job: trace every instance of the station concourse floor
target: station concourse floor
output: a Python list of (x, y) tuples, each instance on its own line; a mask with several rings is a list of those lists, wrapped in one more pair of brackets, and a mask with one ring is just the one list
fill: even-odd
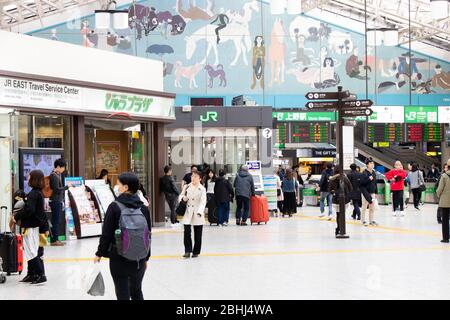
[[(379, 227), (363, 227), (360, 223), (347, 218), (347, 229), (350, 239), (335, 239), (334, 234), (336, 223), (318, 218), (319, 207), (303, 207), (291, 218), (272, 218), (267, 225), (236, 226), (231, 218), (229, 227), (205, 226), (202, 253), (199, 258), (183, 260), (182, 256), (184, 252), (182, 227), (154, 228), (152, 244), (152, 256), (143, 284), (144, 299), (202, 299), (239, 299), (316, 299), (450, 299), (450, 244), (441, 244), (441, 227), (436, 220), (437, 205), (425, 204), (418, 213), (410, 204), (405, 217), (391, 217), (391, 206), (381, 206), (374, 219), (379, 223)], [(102, 260), (101, 265), (106, 286), (105, 297), (90, 297), (81, 288), (81, 278), (93, 265), (93, 258), (99, 238), (67, 241), (66, 247), (46, 247), (46, 273), (49, 281), (41, 286), (17, 283), (22, 276), (10, 276), (5, 284), (0, 285), (0, 299), (115, 299), (113, 284), (107, 260)]]

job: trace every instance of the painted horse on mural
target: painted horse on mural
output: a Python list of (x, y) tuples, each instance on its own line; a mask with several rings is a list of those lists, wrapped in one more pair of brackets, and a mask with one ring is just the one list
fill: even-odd
[(215, 15), (213, 11), (214, 7), (214, 0), (206, 0), (207, 4), (205, 10), (197, 6), (194, 0), (189, 0), (189, 6), (187, 9), (183, 9), (182, 0), (176, 0), (176, 8), (179, 15), (187, 21), (200, 20), (211, 20)]
[(285, 82), (285, 61), (286, 55), (285, 32), (282, 20), (277, 18), (274, 24), (271, 35), (271, 41), (269, 49), (269, 63), (271, 67), (271, 77), (269, 87), (272, 87), (273, 83), (281, 84)]
[[(241, 56), (245, 65), (248, 65), (247, 53), (252, 49), (252, 41), (250, 36), (249, 25), (252, 18), (252, 11), (259, 12), (259, 5), (257, 0), (246, 3), (243, 7), (243, 15), (226, 14), (230, 17), (230, 22), (225, 29), (222, 30), (220, 34), (220, 42), (221, 44), (232, 41), (235, 47), (236, 54), (230, 65), (235, 66)], [(207, 50), (206, 55), (200, 64), (205, 64), (212, 50), (215, 56), (213, 65), (219, 65), (220, 63), (216, 31), (216, 26), (209, 24), (199, 29), (190, 36), (185, 38), (186, 42), (186, 57), (188, 60), (192, 59), (197, 49), (198, 42), (205, 40), (207, 41)]]

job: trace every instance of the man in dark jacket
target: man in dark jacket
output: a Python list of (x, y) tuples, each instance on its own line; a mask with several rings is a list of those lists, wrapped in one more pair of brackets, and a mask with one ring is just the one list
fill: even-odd
[(361, 179), (361, 175), (357, 170), (357, 165), (355, 164), (350, 164), (351, 171), (348, 175), (348, 178), (351, 183), (352, 187), (352, 190), (349, 195), (354, 207), (352, 217), (355, 221), (357, 219), (360, 220), (361, 218), (361, 211), (360, 209), (362, 205), (361, 193), (360, 189)]
[(171, 213), (170, 217), (172, 225), (179, 223), (177, 219), (176, 210), (175, 212), (178, 201), (178, 197), (180, 193), (176, 185), (172, 175), (172, 168), (169, 166), (164, 166), (164, 176), (160, 178), (160, 191), (164, 193), (167, 202)]
[[(365, 162), (367, 167), (361, 176), (360, 188), (362, 195), (362, 223), (366, 226), (370, 225), (375, 226), (378, 224), (374, 220), (375, 205), (374, 201), (377, 195), (377, 178), (376, 174), (374, 170), (374, 161), (370, 159)], [(368, 206), (369, 208), (369, 223), (365, 219), (365, 214)]]
[(221, 169), (219, 172), (219, 177), (216, 179), (214, 189), (214, 196), (219, 209), (217, 210), (218, 216), (218, 224), (222, 226), (227, 226), (228, 224), (230, 208), (230, 202), (232, 202), (234, 197), (234, 193), (233, 188), (231, 184), (225, 177), (225, 171)]
[(325, 199), (327, 199), (327, 204), (329, 208), (328, 218), (331, 220), (333, 214), (332, 205), (332, 194), (328, 191), (329, 179), (333, 174), (333, 164), (329, 162), (329, 163), (326, 164), (326, 168), (322, 173), (321, 178), (319, 182), (320, 192), (320, 213), (321, 211), (320, 217), (324, 217), (325, 207)]
[(64, 201), (65, 197), (65, 192), (69, 188), (63, 186), (62, 177), (66, 167), (66, 161), (62, 159), (57, 159), (54, 163), (54, 169), (50, 176), (50, 187), (52, 191), (52, 194), (50, 198), (50, 206), (52, 214), (51, 222), (52, 226), (51, 231), (51, 246), (63, 246), (64, 244), (59, 239), (59, 234), (60, 222), (62, 217)]
[(241, 169), (235, 179), (234, 184), (237, 205), (236, 212), (236, 224), (239, 225), (245, 226), (247, 225), (246, 221), (249, 216), (250, 197), (255, 195), (255, 190), (253, 178), (249, 172), (247, 166), (242, 166)]
[(431, 169), (428, 171), (427, 178), (432, 179), (439, 179), (440, 175), (440, 173), (436, 165), (433, 162)]

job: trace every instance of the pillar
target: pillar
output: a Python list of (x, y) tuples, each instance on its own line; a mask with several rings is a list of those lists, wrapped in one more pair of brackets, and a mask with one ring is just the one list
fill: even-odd
[(74, 140), (73, 161), (73, 165), (71, 175), (78, 177), (85, 177), (85, 120), (84, 116), (75, 116), (73, 119), (73, 128)]
[(154, 189), (153, 199), (154, 203), (153, 208), (154, 226), (165, 226), (165, 202), (164, 195), (160, 192), (159, 183), (159, 178), (163, 173), (163, 169), (165, 165), (165, 157), (166, 153), (164, 139), (164, 123), (154, 123), (153, 134), (153, 152), (154, 156), (153, 167), (153, 191)]

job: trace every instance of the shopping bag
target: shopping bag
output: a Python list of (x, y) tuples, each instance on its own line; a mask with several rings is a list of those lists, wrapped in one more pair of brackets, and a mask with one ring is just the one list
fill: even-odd
[(105, 287), (104, 282), (99, 263), (96, 263), (90, 274), (85, 277), (85, 289), (87, 293), (88, 294), (92, 296), (104, 296), (105, 292)]
[(376, 197), (376, 195), (372, 200), (373, 205), (374, 209), (374, 210), (378, 210), (380, 209), (379, 205), (378, 200)]

